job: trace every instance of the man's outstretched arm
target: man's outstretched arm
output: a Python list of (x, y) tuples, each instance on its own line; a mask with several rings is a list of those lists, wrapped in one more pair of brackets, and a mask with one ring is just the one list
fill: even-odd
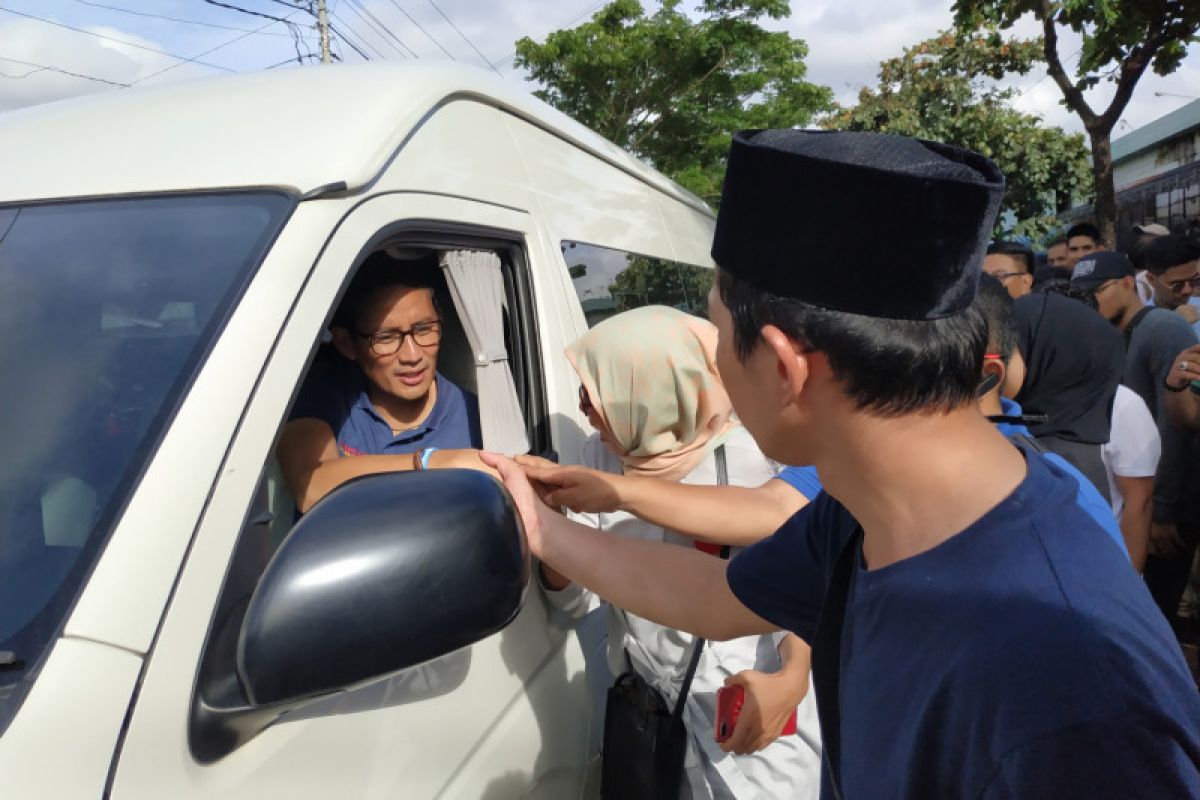
[(564, 466), (521, 456), (518, 461), (529, 477), (547, 487), (546, 502), (552, 506), (564, 506), (576, 512), (601, 513), (622, 510), (649, 522), (704, 541), (737, 546), (749, 545), (770, 535), (808, 502), (807, 498), (782, 480), (773, 479), (756, 488), (732, 486), (700, 486), (653, 478), (624, 476), (578, 466)]
[(566, 519), (538, 500), (522, 468), (507, 458), (489, 453), (480, 454), (484, 462), (498, 470), (519, 511), (531, 551), (563, 577), (583, 585), (616, 606), (657, 623), (715, 640), (726, 640), (745, 635), (767, 633), (779, 628), (746, 608), (731, 591), (724, 575), (728, 562), (691, 549), (663, 543), (629, 540), (602, 534)]

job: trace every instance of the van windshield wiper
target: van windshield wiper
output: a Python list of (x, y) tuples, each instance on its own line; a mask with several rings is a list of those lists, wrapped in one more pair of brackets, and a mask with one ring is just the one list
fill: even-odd
[(24, 668), (24, 661), (18, 658), (15, 653), (8, 651), (0, 651), (0, 672), (20, 670)]

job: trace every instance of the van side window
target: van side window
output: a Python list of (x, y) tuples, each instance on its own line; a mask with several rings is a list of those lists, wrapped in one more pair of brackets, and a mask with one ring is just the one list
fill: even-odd
[(562, 241), (561, 246), (562, 253), (589, 327), (617, 313), (646, 305), (666, 305), (703, 318), (707, 313), (707, 296), (713, 282), (713, 273), (711, 269), (578, 242)]

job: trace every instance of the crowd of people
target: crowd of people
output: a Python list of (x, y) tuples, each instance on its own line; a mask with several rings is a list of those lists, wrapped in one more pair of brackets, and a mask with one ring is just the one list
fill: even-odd
[[(618, 691), (640, 685), (678, 713), (686, 734), (679, 775), (660, 771), (632, 797), (1200, 797), (1200, 698), (1179, 646), (1197, 615), (1186, 596), (1200, 532), (1200, 346), (1197, 342), (1200, 242), (1153, 225), (1142, 226), (1129, 253), (1115, 252), (1092, 225), (1076, 225), (1039, 256), (1020, 242), (989, 241), (1004, 182), (992, 162), (969, 151), (887, 135), (790, 131), (743, 132), (735, 135), (712, 252), (718, 267), (706, 321), (663, 306), (630, 310), (599, 323), (564, 353), (579, 380), (579, 408), (594, 430), (577, 465), (481, 453), (475, 399), (437, 374), (440, 312), (430, 283), (378, 260), (363, 265), (332, 325), (336, 363), (314, 370), (284, 431), (277, 454), (301, 512), (353, 474), (459, 466), (493, 470), (517, 505), (547, 602), (573, 617), (598, 608), (608, 619), (608, 660)], [(720, 691), (731, 686), (744, 692), (740, 716), (723, 737)], [(858, 236), (844, 221), (868, 212), (885, 222), (878, 241)], [(605, 760), (629, 757), (629, 748), (606, 732)], [(606, 765), (608, 775), (636, 771), (632, 762)], [(806, 187), (840, 186), (838, 195)]]

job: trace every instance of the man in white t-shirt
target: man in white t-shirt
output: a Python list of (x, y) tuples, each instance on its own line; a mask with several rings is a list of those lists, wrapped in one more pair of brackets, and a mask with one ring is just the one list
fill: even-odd
[(1133, 564), (1140, 574), (1145, 563), (1152, 513), (1152, 499), (1155, 476), (1161, 451), (1161, 440), (1153, 417), (1141, 397), (1124, 385), (1119, 385), (1115, 396), (1109, 442), (1101, 446), (1101, 454), (1108, 476), (1112, 506)]

